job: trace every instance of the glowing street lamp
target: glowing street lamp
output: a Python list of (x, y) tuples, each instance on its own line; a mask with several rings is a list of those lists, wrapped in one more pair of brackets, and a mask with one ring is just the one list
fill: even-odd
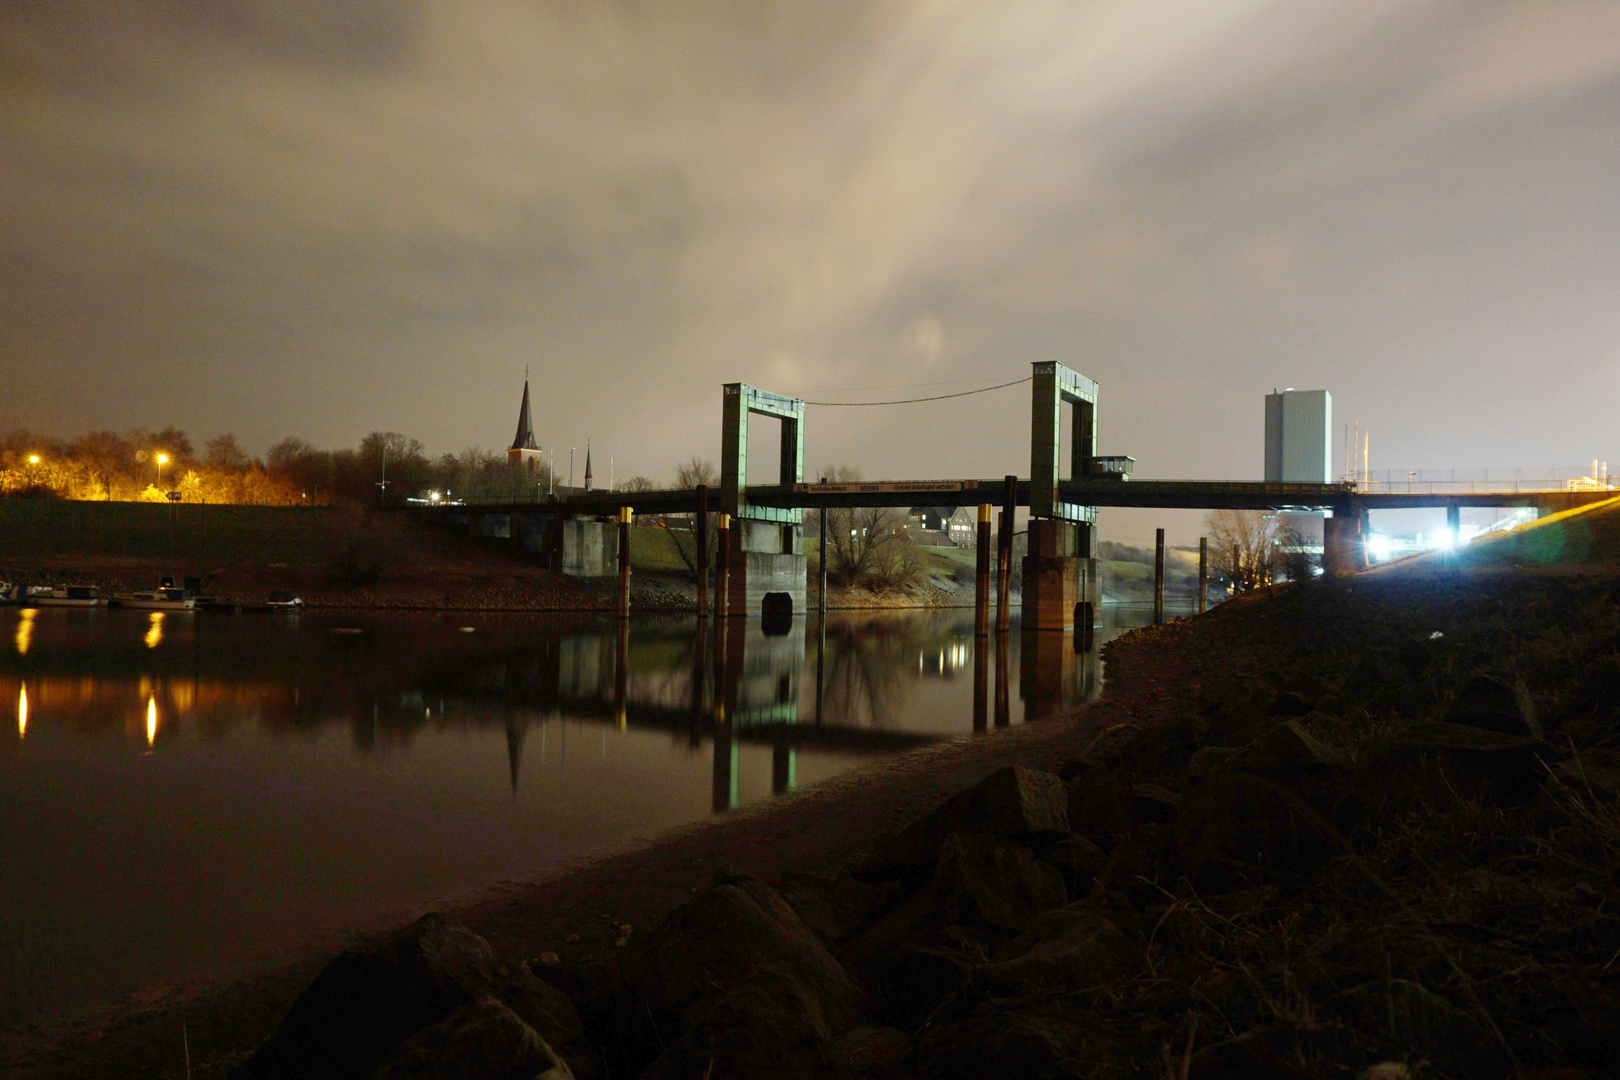
[(160, 451), (155, 454), (155, 460), (157, 467), (157, 487), (161, 490), (162, 486), (162, 482), (161, 478), (163, 467), (169, 460), (168, 455)]
[(32, 454), (27, 458), (29, 465), (36, 465), (40, 464), (41, 460), (40, 456), (36, 454)]

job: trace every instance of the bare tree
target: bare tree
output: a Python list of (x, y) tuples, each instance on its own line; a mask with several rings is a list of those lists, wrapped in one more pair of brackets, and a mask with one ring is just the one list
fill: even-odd
[[(915, 582), (921, 575), (923, 562), (905, 531), (902, 515), (891, 507), (861, 507), (857, 508), (831, 508), (806, 514), (806, 529), (820, 531), (820, 513), (826, 516), (828, 540), (828, 573), (844, 585), (863, 584), (879, 590), (896, 588)], [(846, 466), (828, 466), (820, 473), (829, 483), (859, 483), (860, 473), (856, 467)]]
[(1279, 559), (1278, 522), (1276, 516), (1252, 510), (1222, 509), (1210, 512), (1206, 517), (1206, 527), (1209, 531), (1213, 564), (1217, 572), (1231, 583), (1234, 592), (1247, 591), (1271, 583), (1277, 572)]
[(648, 478), (641, 475), (635, 475), (619, 483), (619, 489), (628, 492), (643, 492), (655, 490), (655, 484)]
[(700, 486), (715, 487), (720, 476), (713, 462), (694, 455), (691, 459), (676, 466), (676, 488), (681, 489), (691, 489)]
[(245, 470), (252, 465), (252, 459), (240, 445), (232, 433), (223, 433), (207, 441), (205, 445), (205, 464), (213, 469)]
[[(689, 573), (696, 579), (698, 568), (698, 541), (697, 514), (693, 513), (676, 520), (666, 519), (666, 524), (671, 526), (670, 535), (678, 554)], [(702, 485), (711, 488), (711, 505), (717, 495), (718, 471), (712, 461), (694, 455), (687, 461), (676, 466), (674, 486), (678, 489), (692, 489)], [(715, 565), (718, 548), (718, 511), (707, 514), (706, 544), (707, 550), (706, 565), (711, 568)]]

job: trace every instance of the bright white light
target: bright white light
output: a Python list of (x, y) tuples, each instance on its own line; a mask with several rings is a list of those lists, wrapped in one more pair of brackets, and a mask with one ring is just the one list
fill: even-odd
[(1382, 534), (1373, 533), (1369, 538), (1368, 547), (1373, 558), (1380, 561), (1388, 558), (1393, 550), (1393, 545), (1390, 538)]
[(1433, 544), (1434, 548), (1440, 550), (1450, 550), (1455, 544), (1455, 534), (1448, 528), (1442, 528), (1436, 535)]

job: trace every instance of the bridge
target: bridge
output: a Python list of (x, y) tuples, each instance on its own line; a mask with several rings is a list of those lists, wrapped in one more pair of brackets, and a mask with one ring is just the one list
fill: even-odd
[[(487, 499), (423, 507), (420, 512), (441, 518), (464, 518), (469, 531), (488, 533), (487, 519), (504, 517), (508, 539), (566, 573), (605, 577), (616, 562), (620, 616), (629, 615), (629, 528), (636, 514), (695, 514), (700, 614), (722, 616), (801, 612), (807, 591), (802, 512), (812, 509), (933, 505), (978, 507), (977, 582), (978, 633), (988, 633), (992, 573), (997, 584), (996, 631), (1009, 628), (1013, 517), (1019, 507), (1030, 512), (1029, 551), (1021, 568), (1024, 629), (1067, 630), (1091, 626), (1090, 612), (1100, 600), (1094, 513), (1100, 507), (1330, 512), (1324, 527), (1324, 570), (1339, 575), (1367, 567), (1368, 514), (1371, 510), (1444, 508), (1454, 532), (1463, 507), (1533, 507), (1546, 514), (1616, 497), (1606, 482), (1549, 484), (1430, 482), (1401, 491), (1398, 483), (1280, 483), (1213, 480), (1135, 480), (1133, 457), (1097, 455), (1095, 443), (1098, 384), (1058, 362), (1032, 364), (1030, 476), (850, 483), (804, 482), (803, 457), (807, 402), (739, 383), (723, 385), (720, 487), (634, 492), (569, 492), (530, 499)], [(781, 422), (776, 484), (747, 484), (749, 419), (759, 415)], [(719, 530), (712, 609), (708, 598), (707, 531), (712, 516)], [(1067, 476), (1062, 468), (1063, 404), (1070, 405)], [(992, 571), (991, 522), (997, 508), (1001, 518)], [(822, 591), (825, 598), (825, 515), (821, 515)]]

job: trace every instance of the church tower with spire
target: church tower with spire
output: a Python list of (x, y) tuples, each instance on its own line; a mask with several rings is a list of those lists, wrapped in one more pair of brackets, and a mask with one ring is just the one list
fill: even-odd
[(593, 489), (593, 475), (592, 470), (590, 445), (588, 440), (584, 477), (584, 492), (591, 492)]
[(535, 469), (539, 468), (543, 462), (542, 451), (535, 442), (531, 418), (528, 376), (526, 371), (517, 429), (513, 442), (507, 451), (509, 462), (521, 463)]

